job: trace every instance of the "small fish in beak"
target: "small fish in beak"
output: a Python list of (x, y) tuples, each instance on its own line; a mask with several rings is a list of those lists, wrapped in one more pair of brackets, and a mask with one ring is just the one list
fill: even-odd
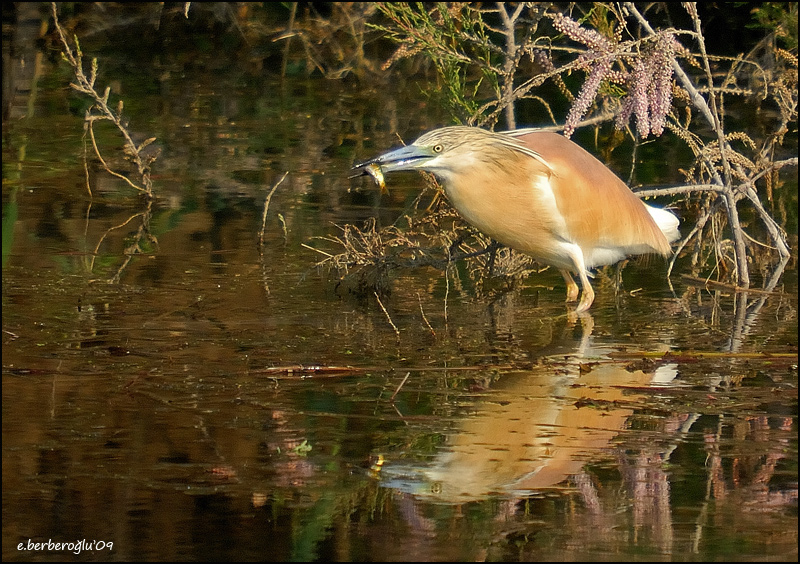
[(386, 186), (384, 175), (380, 165), (375, 163), (371, 163), (365, 167), (365, 171), (368, 175), (372, 176), (375, 182), (380, 188), (381, 194), (388, 194), (388, 190)]
[(352, 169), (359, 172), (349, 177), (350, 178), (356, 178), (360, 176), (367, 175), (371, 176), (374, 180), (377, 186), (379, 186), (381, 194), (388, 194), (388, 190), (386, 186), (385, 178), (381, 166), (375, 162), (370, 162), (356, 166)]
[(430, 148), (411, 145), (393, 150), (358, 165), (354, 166), (352, 170), (356, 172), (351, 178), (366, 175), (372, 176), (376, 183), (381, 189), (381, 193), (388, 193), (385, 182), (384, 174), (389, 172), (415, 170), (426, 170), (423, 165), (437, 156), (438, 151)]

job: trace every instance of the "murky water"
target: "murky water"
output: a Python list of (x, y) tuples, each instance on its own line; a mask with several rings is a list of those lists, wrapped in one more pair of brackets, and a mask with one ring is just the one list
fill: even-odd
[[(118, 70), (128, 60), (118, 51), (101, 60), (125, 101), (131, 127), (142, 139), (155, 135), (162, 154), (153, 167), (157, 198), (149, 208), (129, 187), (90, 164), (88, 197), (83, 160), (82, 102), (67, 90), (67, 72), (27, 44), (34, 71), (13, 102), (3, 135), (3, 557), (7, 560), (538, 560), (797, 560), (797, 271), (786, 273), (782, 292), (763, 300), (751, 294), (746, 317), (732, 295), (685, 286), (677, 275), (671, 292), (660, 261), (627, 266), (619, 290), (604, 273), (596, 280), (597, 299), (588, 317), (567, 316), (561, 277), (550, 270), (531, 277), (513, 291), (481, 293), (461, 271), (398, 271), (388, 296), (353, 298), (319, 262), (331, 251), (340, 225), (376, 218), (385, 225), (395, 220), (419, 194), (418, 178), (395, 178), (388, 194), (346, 176), (353, 161), (397, 144), (391, 125), (409, 138), (443, 122), (441, 111), (420, 105), (416, 87), (363, 89), (351, 82), (298, 77), (281, 83), (207, 54), (191, 64), (168, 57), (154, 68)], [(269, 202), (263, 248), (257, 246), (267, 192), (288, 172)], [(104, 149), (113, 157), (120, 144), (113, 131), (99, 128)], [(84, 540), (99, 543), (82, 551), (52, 546)], [(135, 238), (145, 224), (154, 238)]]

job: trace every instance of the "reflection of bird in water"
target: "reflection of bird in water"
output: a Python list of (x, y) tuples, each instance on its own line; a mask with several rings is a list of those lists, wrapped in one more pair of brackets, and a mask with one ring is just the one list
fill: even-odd
[(679, 238), (678, 219), (668, 211), (645, 205), (613, 172), (580, 146), (558, 134), (533, 130), (495, 133), (475, 127), (453, 126), (430, 131), (411, 145), (387, 153), (357, 166), (356, 170), (373, 176), (383, 188), (383, 173), (410, 170), (429, 171), (441, 179), (449, 201), (466, 220), (482, 232), (509, 247), (559, 269), (567, 285), (567, 301), (576, 301), (580, 290), (569, 272), (576, 272), (584, 290), (576, 311), (583, 312), (591, 306), (595, 296), (586, 271), (592, 267), (614, 264), (627, 256), (652, 253), (670, 255), (670, 242)]
[(610, 360), (608, 355), (614, 348), (593, 346), (591, 335), (586, 333), (579, 343), (572, 343), (572, 354), (559, 353), (545, 358), (541, 364), (524, 372), (508, 373), (493, 384), (484, 401), (475, 406), (475, 414), (462, 419), (447, 437), (446, 443), (430, 464), (400, 465), (389, 462), (382, 468), (381, 479), (384, 486), (439, 501), (456, 503), (484, 499), (492, 493), (514, 497), (557, 486), (571, 476), (581, 473), (585, 463), (603, 454), (610, 455), (609, 444), (620, 433), (633, 410), (631, 406), (645, 397), (626, 389), (668, 385), (677, 374), (676, 366), (671, 364), (654, 367), (642, 366), (647, 372)]
[(446, 444), (430, 465), (400, 467), (387, 464), (383, 470), (384, 485), (449, 502), (463, 502), (482, 499), (491, 494), (522, 495), (538, 490), (554, 487), (572, 475), (580, 473), (587, 461), (597, 457), (623, 428), (627, 419), (634, 411), (629, 406), (639, 398), (625, 393), (624, 387), (650, 386), (653, 380), (674, 372), (674, 366), (663, 366), (653, 375), (640, 371), (628, 372), (623, 366), (605, 361), (596, 365), (588, 372), (578, 375), (579, 366), (574, 366), (575, 373), (554, 378), (553, 368), (564, 369), (557, 365), (523, 374), (506, 375), (487, 397), (487, 401), (476, 407), (476, 415), (464, 418), (447, 438)]

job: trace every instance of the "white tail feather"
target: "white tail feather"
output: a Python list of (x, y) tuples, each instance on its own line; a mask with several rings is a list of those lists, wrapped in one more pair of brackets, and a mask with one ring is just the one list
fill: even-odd
[(645, 204), (647, 210), (670, 243), (680, 238), (681, 235), (678, 229), (679, 223), (679, 219), (671, 212), (665, 209), (652, 207)]

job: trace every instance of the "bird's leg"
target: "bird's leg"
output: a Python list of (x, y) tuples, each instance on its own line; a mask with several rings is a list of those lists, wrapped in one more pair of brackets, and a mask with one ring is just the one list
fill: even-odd
[(582, 293), (580, 302), (576, 310), (577, 313), (581, 313), (586, 311), (589, 309), (593, 302), (595, 294), (587, 276), (585, 268), (579, 271), (579, 275), (582, 287)]
[(566, 284), (567, 288), (567, 295), (566, 302), (572, 302), (577, 301), (579, 293), (579, 288), (578, 286), (572, 277), (569, 271), (560, 268), (560, 272)]
[[(582, 250), (577, 245), (573, 244), (566, 247), (566, 251), (572, 260), (581, 283), (582, 291), (581, 298), (575, 313), (581, 313), (587, 311), (592, 304), (595, 296), (593, 289), (589, 281)], [(568, 298), (572, 297), (573, 302), (577, 295), (577, 287), (569, 272), (565, 270), (561, 270), (562, 275), (567, 282), (568, 292)]]
[(629, 262), (628, 259), (624, 259), (616, 264), (614, 271), (614, 280), (615, 296), (619, 296), (621, 292), (623, 283), (622, 275), (622, 271), (625, 266)]

